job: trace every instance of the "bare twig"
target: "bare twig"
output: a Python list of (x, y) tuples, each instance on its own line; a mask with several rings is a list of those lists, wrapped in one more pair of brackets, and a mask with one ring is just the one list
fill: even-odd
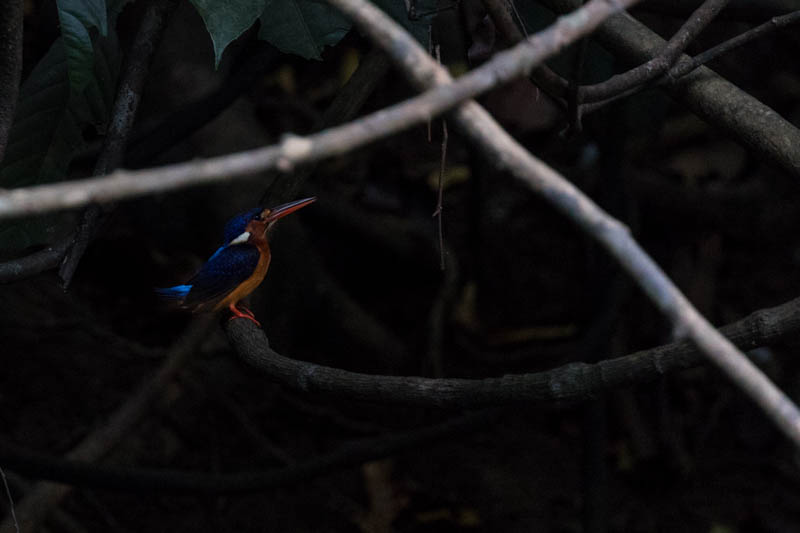
[[(523, 40), (528, 38), (528, 34), (517, 12), (513, 1), (501, 0), (482, 0), (483, 5), (498, 30), (509, 44), (516, 44)], [(541, 64), (532, 70), (530, 77), (531, 81), (539, 87), (558, 103), (565, 107), (564, 101), (568, 87), (568, 82), (545, 64)], [(519, 23), (519, 27), (512, 16), (512, 10)]]
[(216, 118), (240, 97), (243, 92), (253, 87), (256, 81), (262, 75), (275, 65), (281, 55), (279, 51), (263, 41), (259, 41), (241, 53), (247, 56), (218, 90), (187, 104), (167, 114), (155, 124), (141, 128), (137, 127), (131, 136), (126, 151), (124, 165), (130, 168), (136, 168), (147, 164)]
[(0, 9), (0, 86), (2, 90), (0, 94), (0, 162), (3, 160), (10, 130), (12, 125), (18, 98), (22, 67), (22, 48), (24, 0), (8, 0)]
[[(128, 54), (112, 111), (110, 125), (99, 157), (94, 169), (94, 175), (103, 175), (118, 167), (123, 158), (125, 147), (135, 118), (149, 66), (170, 15), (177, 5), (177, 0), (152, 0), (146, 9), (134, 41)], [(100, 222), (102, 211), (100, 206), (90, 205), (83, 213), (76, 233), (59, 269), (59, 273), (65, 288), (69, 286), (79, 262), (92, 239)]]
[(624, 73), (616, 75), (605, 81), (597, 84), (579, 87), (578, 97), (581, 102), (590, 102), (603, 100), (660, 77), (664, 73), (680, 58), (684, 50), (694, 39), (713, 19), (730, 0), (705, 0), (701, 6), (697, 8), (681, 27), (665, 45), (659, 53), (644, 63)]
[[(444, 179), (446, 168), (446, 162), (448, 139), (447, 121), (443, 117), (442, 122), (442, 130), (441, 153), (438, 185), (437, 204), (433, 216), (437, 218), (438, 226), (438, 239), (440, 258), (440, 270), (445, 271), (445, 257), (443, 233), (443, 197)], [(437, 44), (435, 50), (437, 62), (441, 64), (440, 46)]]
[(290, 171), (297, 165), (344, 153), (422, 122), (464, 100), (484, 92), (526, 72), (576, 39), (590, 32), (604, 20), (625, 5), (630, 5), (637, 0), (620, 0), (611, 6), (604, 0), (594, 0), (583, 8), (561, 18), (556, 24), (509, 50), (496, 55), (494, 59), (452, 83), (438, 87), (422, 95), (347, 124), (308, 137), (286, 136), (281, 144), (219, 157), (139, 171), (117, 171), (105, 177), (76, 180), (66, 183), (43, 185), (0, 192), (0, 219), (78, 207), (94, 202), (100, 203), (237, 178), (270, 168)]
[[(800, 448), (800, 409), (699, 313), (659, 267), (634, 240), (625, 226), (606, 213), (560, 174), (530, 154), (496, 123), (486, 111), (472, 100), (455, 109), (453, 115), (463, 132), (483, 151), (485, 156), (496, 165), (509, 171), (604, 247), (666, 316), (680, 335), (685, 335), (740, 388), (745, 391), (795, 444)], [(382, 12), (364, 0), (328, 0), (349, 17), (377, 44), (383, 47), (394, 61), (414, 83), (422, 88), (453, 83), (449, 73), (431, 59), (409, 34)], [(591, 12), (589, 8), (609, 5), (593, 0), (581, 8)]]
[(2, 480), (9, 503), (10, 507), (10, 517), (14, 527), (16, 533), (20, 533), (20, 529), (18, 520), (16, 514), (15, 506), (14, 502), (8, 482), (4, 470), (0, 466), (0, 477)]
[(611, 103), (640, 92), (654, 86), (667, 86), (673, 84), (680, 78), (689, 74), (701, 66), (717, 58), (722, 55), (738, 48), (755, 39), (768, 35), (778, 29), (800, 22), (800, 10), (774, 18), (760, 25), (744, 32), (709, 49), (691, 58), (683, 57), (665, 74), (660, 77), (656, 82), (639, 85), (628, 90), (614, 95), (604, 100), (582, 104), (583, 114), (589, 114), (607, 106)]
[[(353, 119), (362, 108), (389, 70), (390, 64), (385, 54), (379, 48), (375, 47), (360, 60), (358, 67), (338, 92), (318, 123), (314, 124), (314, 131), (335, 126)], [(260, 205), (265, 204), (269, 200), (277, 203), (295, 198), (296, 194), (300, 191), (312, 175), (315, 169), (314, 165), (308, 165), (293, 172), (292, 179), (277, 180), (277, 171), (264, 178), (270, 185), (260, 199)]]
[(443, 233), (443, 199), (444, 177), (446, 169), (446, 163), (448, 139), (447, 119), (442, 119), (442, 131), (441, 154), (439, 177), (438, 181), (437, 204), (433, 216), (437, 218), (438, 226), (438, 241), (440, 257), (440, 270), (445, 271), (445, 255)]
[[(106, 424), (86, 437), (83, 441), (66, 455), (67, 459), (74, 461), (91, 462), (97, 460), (112, 450), (146, 412), (149, 407), (159, 396), (164, 388), (184, 365), (207, 334), (213, 319), (213, 315), (200, 315), (189, 326), (183, 335), (170, 350), (168, 357), (154, 376), (147, 381), (111, 416)], [(71, 486), (48, 483), (40, 483), (33, 486), (31, 490), (19, 503), (17, 507), (20, 524), (23, 532), (34, 532), (50, 511), (71, 491)], [(7, 520), (0, 524), (0, 532), (5, 533), (10, 531), (11, 523)]]
[(177, 492), (214, 494), (256, 492), (296, 483), (330, 473), (345, 467), (357, 465), (452, 436), (488, 427), (501, 420), (506, 411), (499, 409), (488, 409), (467, 413), (442, 422), (405, 431), (398, 431), (377, 437), (348, 442), (332, 452), (320, 455), (288, 467), (263, 471), (248, 471), (231, 474), (216, 474), (144, 468), (138, 469), (103, 466), (32, 453), (0, 441), (0, 455), (11, 468), (26, 475), (74, 485), (132, 492)]
[[(782, 168), (795, 178), (800, 176), (800, 130), (770, 108), (707, 68), (701, 67), (667, 86), (670, 94), (689, 108), (701, 118), (753, 151), (763, 159)], [(610, 18), (593, 35), (600, 43), (622, 61), (629, 64), (639, 64), (649, 60), (664, 47), (665, 41), (654, 32), (627, 14), (621, 14)], [(557, 12), (569, 11), (579, 5), (578, 0), (542, 0), (543, 4)]]
[[(735, 20), (749, 22), (769, 17), (782, 15), (800, 8), (800, 3), (796, 0), (760, 0), (756, 2), (749, 0), (731, 0), (729, 6), (724, 10), (722, 17), (729, 20)], [(650, 0), (641, 6), (642, 10), (684, 18), (688, 16), (696, 9), (698, 0)]]
[(683, 76), (718, 57), (754, 40), (773, 32), (778, 29), (800, 22), (800, 10), (781, 16), (776, 16), (765, 22), (715, 46), (694, 57), (687, 61), (682, 61), (670, 70), (669, 75), (672, 78), (678, 78)]

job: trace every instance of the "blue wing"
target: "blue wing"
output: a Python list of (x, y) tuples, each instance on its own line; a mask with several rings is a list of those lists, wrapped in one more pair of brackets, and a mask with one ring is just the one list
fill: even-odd
[(155, 291), (162, 300), (176, 302), (182, 302), (191, 289), (191, 285), (180, 285), (166, 288), (156, 288)]
[(252, 275), (260, 259), (260, 253), (257, 247), (249, 244), (239, 244), (231, 246), (224, 246), (218, 249), (189, 283), (191, 287), (182, 304), (187, 307), (196, 307), (203, 304), (217, 301), (232, 291), (244, 281)]

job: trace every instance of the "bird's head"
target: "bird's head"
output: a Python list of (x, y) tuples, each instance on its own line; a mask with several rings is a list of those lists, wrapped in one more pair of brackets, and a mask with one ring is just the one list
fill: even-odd
[(268, 233), (276, 221), (316, 201), (316, 197), (311, 197), (280, 205), (272, 208), (255, 208), (236, 216), (227, 223), (224, 236), (226, 244), (256, 243), (266, 239)]

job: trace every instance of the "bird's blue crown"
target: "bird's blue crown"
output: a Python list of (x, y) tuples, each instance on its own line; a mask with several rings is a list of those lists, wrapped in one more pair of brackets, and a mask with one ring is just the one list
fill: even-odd
[(254, 208), (237, 215), (228, 221), (224, 229), (224, 243), (228, 243), (243, 233), (248, 223), (259, 215), (263, 209), (261, 208)]

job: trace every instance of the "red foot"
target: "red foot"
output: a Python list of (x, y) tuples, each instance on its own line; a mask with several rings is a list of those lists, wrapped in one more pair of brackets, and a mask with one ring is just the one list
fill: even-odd
[(254, 315), (250, 310), (243, 306), (241, 308), (237, 308), (235, 304), (229, 304), (229, 309), (233, 316), (228, 320), (232, 320), (236, 318), (242, 318), (250, 320), (254, 323), (259, 327), (261, 327), (261, 325), (256, 319)]

